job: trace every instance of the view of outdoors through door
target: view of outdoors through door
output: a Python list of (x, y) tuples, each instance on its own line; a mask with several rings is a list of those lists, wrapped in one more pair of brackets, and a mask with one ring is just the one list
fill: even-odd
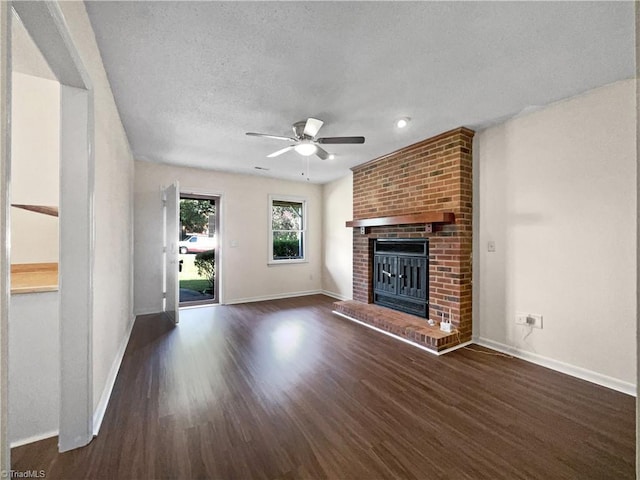
[(219, 197), (201, 195), (181, 194), (180, 199), (180, 238), (179, 245), (180, 271), (179, 275), (180, 301), (181, 306), (218, 303), (218, 288), (219, 280), (217, 276), (216, 261), (216, 254), (218, 242), (218, 224), (217, 207), (219, 203)]

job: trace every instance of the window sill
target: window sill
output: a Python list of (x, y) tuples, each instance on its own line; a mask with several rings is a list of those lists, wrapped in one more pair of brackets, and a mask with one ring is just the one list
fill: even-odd
[(308, 263), (310, 262), (306, 259), (288, 259), (284, 260), (272, 260), (268, 261), (268, 266), (286, 265), (295, 264)]

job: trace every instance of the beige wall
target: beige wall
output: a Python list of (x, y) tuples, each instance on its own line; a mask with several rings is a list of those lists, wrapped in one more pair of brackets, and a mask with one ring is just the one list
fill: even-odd
[[(219, 255), (221, 283), (221, 299), (224, 304), (316, 292), (321, 290), (322, 187), (310, 183), (285, 181), (264, 177), (162, 165), (135, 161), (135, 310), (137, 314), (162, 311), (162, 218), (161, 189), (179, 180), (181, 192), (221, 195), (221, 243)], [(308, 262), (298, 264), (268, 265), (268, 194), (303, 196), (307, 198), (308, 226)]]
[(132, 204), (133, 160), (125, 133), (116, 107), (89, 19), (83, 2), (59, 2), (74, 43), (91, 78), (94, 89), (95, 131), (95, 242), (93, 328), (93, 360), (94, 408), (101, 408), (113, 380), (133, 321), (132, 290)]
[[(60, 104), (60, 83), (51, 80), (14, 72), (12, 76), (12, 168), (11, 195), (12, 203), (53, 206), (59, 206)], [(58, 218), (14, 208), (11, 212), (11, 234), (12, 240), (11, 263), (27, 263), (58, 262), (59, 255)]]
[(323, 256), (322, 273), (322, 288), (325, 293), (340, 299), (352, 299), (352, 287), (353, 271), (352, 266), (353, 250), (352, 246), (353, 240), (352, 229), (345, 226), (345, 222), (353, 219), (353, 175), (351, 174), (330, 183), (323, 185), (323, 237), (322, 252)]
[[(479, 224), (477, 228), (479, 250), (476, 254), (480, 263), (473, 289), (478, 289), (478, 336), (483, 340), (524, 353), (534, 360), (539, 360), (627, 391), (632, 391), (636, 381), (636, 152), (635, 83), (630, 80), (602, 87), (478, 133), (474, 147), (479, 181)], [(544, 315), (543, 330), (534, 329), (527, 337), (527, 327), (515, 325), (515, 312), (536, 313)], [(488, 241), (495, 242), (496, 252), (487, 252)]]

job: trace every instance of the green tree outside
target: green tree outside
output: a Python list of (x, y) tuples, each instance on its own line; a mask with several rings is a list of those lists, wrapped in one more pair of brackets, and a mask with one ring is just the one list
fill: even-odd
[(185, 199), (180, 199), (180, 222), (185, 232), (192, 233), (203, 233), (208, 225), (208, 221), (209, 215), (215, 213), (215, 207), (209, 200)]
[(302, 246), (303, 210), (303, 204), (299, 202), (279, 201), (274, 201), (272, 205), (273, 256), (277, 259), (288, 258), (299, 258), (303, 257)]

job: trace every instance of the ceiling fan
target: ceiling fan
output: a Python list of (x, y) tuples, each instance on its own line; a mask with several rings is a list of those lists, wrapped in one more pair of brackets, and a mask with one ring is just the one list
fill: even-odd
[(320, 146), (326, 144), (363, 144), (366, 139), (362, 136), (338, 137), (329, 137), (315, 138), (323, 124), (321, 120), (309, 117), (306, 121), (295, 122), (292, 127), (294, 133), (294, 137), (248, 132), (245, 135), (262, 137), (293, 142), (289, 146), (267, 155), (270, 158), (276, 157), (289, 151), (294, 150), (301, 155), (308, 156), (315, 154), (323, 161), (334, 157)]

